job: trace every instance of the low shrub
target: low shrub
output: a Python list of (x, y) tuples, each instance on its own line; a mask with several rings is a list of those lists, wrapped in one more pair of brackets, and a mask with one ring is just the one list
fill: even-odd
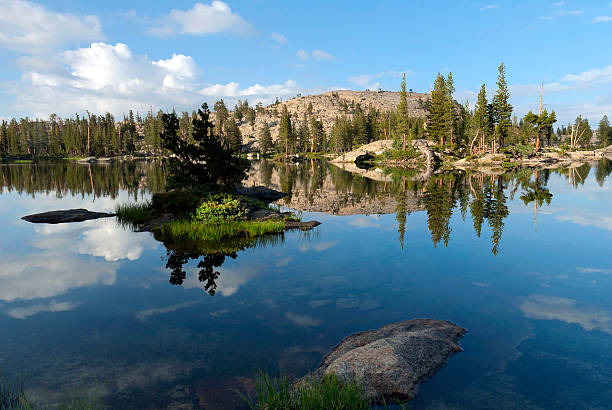
[(227, 194), (215, 194), (209, 196), (196, 208), (194, 218), (199, 221), (206, 223), (211, 223), (225, 221), (233, 221), (244, 220), (248, 214), (248, 209), (246, 209), (238, 197)]

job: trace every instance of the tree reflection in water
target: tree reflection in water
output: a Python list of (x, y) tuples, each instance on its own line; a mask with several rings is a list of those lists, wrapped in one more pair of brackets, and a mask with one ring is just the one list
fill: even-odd
[[(288, 191), (290, 195), (284, 199), (287, 205), (298, 209), (306, 204), (299, 198), (308, 198), (307, 211), (330, 212), (329, 198), (333, 198), (336, 202), (330, 213), (337, 213), (339, 208), (345, 207), (349, 210), (367, 209), (369, 214), (395, 213), (398, 226), (398, 239), (403, 250), (405, 243), (407, 216), (414, 212), (423, 211), (427, 212), (427, 223), (434, 247), (441, 243), (447, 247), (451, 239), (451, 219), (456, 209), (460, 209), (462, 220), (471, 216), (475, 234), (480, 238), (485, 225), (490, 229), (491, 252), (495, 255), (499, 253), (506, 219), (509, 214), (508, 201), (514, 200), (517, 193), (524, 204), (530, 206), (533, 202), (536, 224), (538, 208), (551, 203), (553, 195), (546, 186), (551, 175), (555, 173), (566, 177), (570, 185), (577, 188), (584, 183), (591, 169), (591, 165), (585, 164), (575, 167), (561, 167), (553, 170), (547, 169), (538, 171), (526, 168), (514, 169), (504, 173), (485, 173), (474, 170), (441, 172), (424, 181), (413, 177), (418, 174), (418, 170), (385, 170), (385, 180), (377, 181), (344, 170), (326, 162), (309, 160), (301, 164), (275, 164), (264, 161), (254, 167), (265, 177), (255, 182)], [(595, 177), (600, 186), (612, 173), (612, 161), (603, 158), (596, 167)], [(379, 208), (364, 205), (376, 203)], [(316, 204), (321, 204), (321, 209), (316, 209)]]
[(228, 257), (234, 259), (238, 258), (238, 253), (248, 248), (252, 248), (268, 246), (277, 246), (284, 243), (284, 233), (272, 234), (254, 238), (236, 238), (222, 242), (196, 241), (187, 238), (165, 237), (157, 230), (154, 234), (156, 240), (162, 242), (166, 248), (166, 269), (170, 270), (169, 282), (173, 285), (182, 285), (187, 277), (185, 266), (192, 260), (200, 260), (196, 266), (198, 270), (198, 280), (204, 285), (204, 289), (212, 296), (217, 292), (217, 281), (222, 273), (218, 270), (225, 262)]

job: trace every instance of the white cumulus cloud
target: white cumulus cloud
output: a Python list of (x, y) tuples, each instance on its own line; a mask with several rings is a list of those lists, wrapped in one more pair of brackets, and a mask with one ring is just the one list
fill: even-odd
[(77, 44), (77, 42), (86, 42), (104, 39), (99, 19), (94, 15), (81, 16), (56, 12), (49, 10), (43, 6), (35, 3), (19, 0), (0, 0), (0, 48), (2, 48), (21, 53), (40, 54), (47, 54), (48, 50), (57, 48), (66, 44)]
[(159, 24), (148, 29), (150, 34), (162, 37), (179, 34), (200, 35), (205, 35), (226, 32), (241, 34), (245, 34), (255, 32), (252, 24), (243, 19), (240, 15), (232, 11), (230, 7), (227, 3), (215, 0), (210, 4), (196, 3), (190, 10), (180, 10), (174, 9), (160, 20)]

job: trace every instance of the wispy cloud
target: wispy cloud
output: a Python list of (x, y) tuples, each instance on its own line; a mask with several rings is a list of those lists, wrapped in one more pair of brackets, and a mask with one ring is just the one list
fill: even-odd
[(135, 317), (140, 320), (143, 320), (153, 315), (170, 313), (178, 310), (186, 308), (191, 307), (200, 303), (200, 301), (189, 301), (173, 305), (164, 307), (152, 308), (136, 312)]
[(380, 88), (381, 83), (378, 81), (374, 81), (386, 76), (390, 76), (396, 78), (400, 77), (404, 74), (410, 74), (411, 70), (398, 71), (396, 70), (387, 70), (373, 75), (369, 74), (362, 74), (349, 77), (347, 80), (352, 83), (360, 86), (364, 88), (374, 90)]
[(577, 270), (578, 272), (588, 274), (594, 273), (605, 274), (612, 274), (612, 269), (596, 268), (578, 267)]
[(590, 21), (593, 23), (603, 23), (612, 21), (612, 16), (597, 16)]
[(301, 49), (296, 52), (296, 55), (299, 59), (304, 60), (316, 59), (317, 60), (336, 60), (336, 57), (329, 53), (321, 50), (316, 49), (311, 52)]
[(565, 5), (565, 1), (560, 1), (555, 3), (554, 3), (550, 6), (553, 7), (559, 7)]
[(556, 216), (556, 219), (563, 222), (571, 222), (583, 226), (593, 226), (600, 229), (612, 230), (612, 217), (596, 214), (572, 214), (568, 215), (564, 215)]
[(337, 242), (333, 241), (335, 242), (320, 242), (313, 244), (306, 242), (302, 243), (299, 247), (300, 251), (305, 252), (311, 249), (312, 249), (317, 252), (321, 252), (327, 250), (331, 248), (337, 244)]
[(480, 11), (484, 11), (489, 10), (496, 9), (500, 7), (500, 4), (496, 4), (498, 3), (494, 4), (491, 4), (484, 6), (480, 8)]
[(274, 32), (269, 35), (270, 40), (280, 44), (285, 44), (288, 42), (287, 38), (283, 35), (279, 33)]
[(71, 310), (75, 308), (79, 304), (71, 302), (61, 302), (51, 301), (47, 303), (38, 304), (26, 307), (16, 308), (10, 310), (5, 313), (9, 316), (16, 319), (26, 319), (39, 313), (46, 312), (63, 312)]
[(580, 16), (584, 14), (584, 10), (556, 10), (553, 15), (545, 16), (541, 16), (540, 19), (543, 20), (551, 20), (562, 17), (567, 16), (573, 16), (575, 17)]
[(601, 68), (594, 68), (590, 70), (583, 72), (579, 74), (569, 74), (563, 77), (561, 81), (582, 83), (605, 82), (612, 82), (612, 65)]
[(285, 317), (291, 321), (296, 325), (300, 327), (316, 327), (322, 324), (320, 320), (308, 315), (300, 315), (290, 311), (285, 314)]
[(612, 315), (610, 311), (594, 306), (583, 305), (583, 306), (578, 305), (577, 301), (572, 299), (547, 296), (543, 295), (532, 295), (519, 306), (519, 308), (527, 318), (542, 320), (557, 320), (572, 324), (577, 324), (589, 331), (597, 329), (612, 334)]

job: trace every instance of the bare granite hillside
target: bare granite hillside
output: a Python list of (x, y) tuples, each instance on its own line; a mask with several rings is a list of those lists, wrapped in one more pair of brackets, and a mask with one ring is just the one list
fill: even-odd
[[(258, 114), (253, 128), (246, 120), (239, 124), (243, 139), (243, 144), (250, 148), (254, 148), (257, 143), (259, 133), (266, 121), (271, 129), (272, 138), (274, 141), (278, 138), (280, 115), (283, 106), (287, 106), (289, 112), (295, 120), (301, 121), (311, 103), (313, 116), (322, 121), (325, 130), (328, 134), (336, 118), (345, 115), (351, 118), (358, 103), (365, 110), (371, 107), (384, 112), (396, 109), (400, 99), (400, 93), (388, 91), (361, 91), (339, 90), (321, 94), (298, 97), (273, 105), (267, 106), (264, 115)], [(417, 118), (424, 118), (427, 114), (425, 104), (429, 98), (429, 93), (408, 93), (407, 97), (408, 103), (408, 109), (411, 116)]]

